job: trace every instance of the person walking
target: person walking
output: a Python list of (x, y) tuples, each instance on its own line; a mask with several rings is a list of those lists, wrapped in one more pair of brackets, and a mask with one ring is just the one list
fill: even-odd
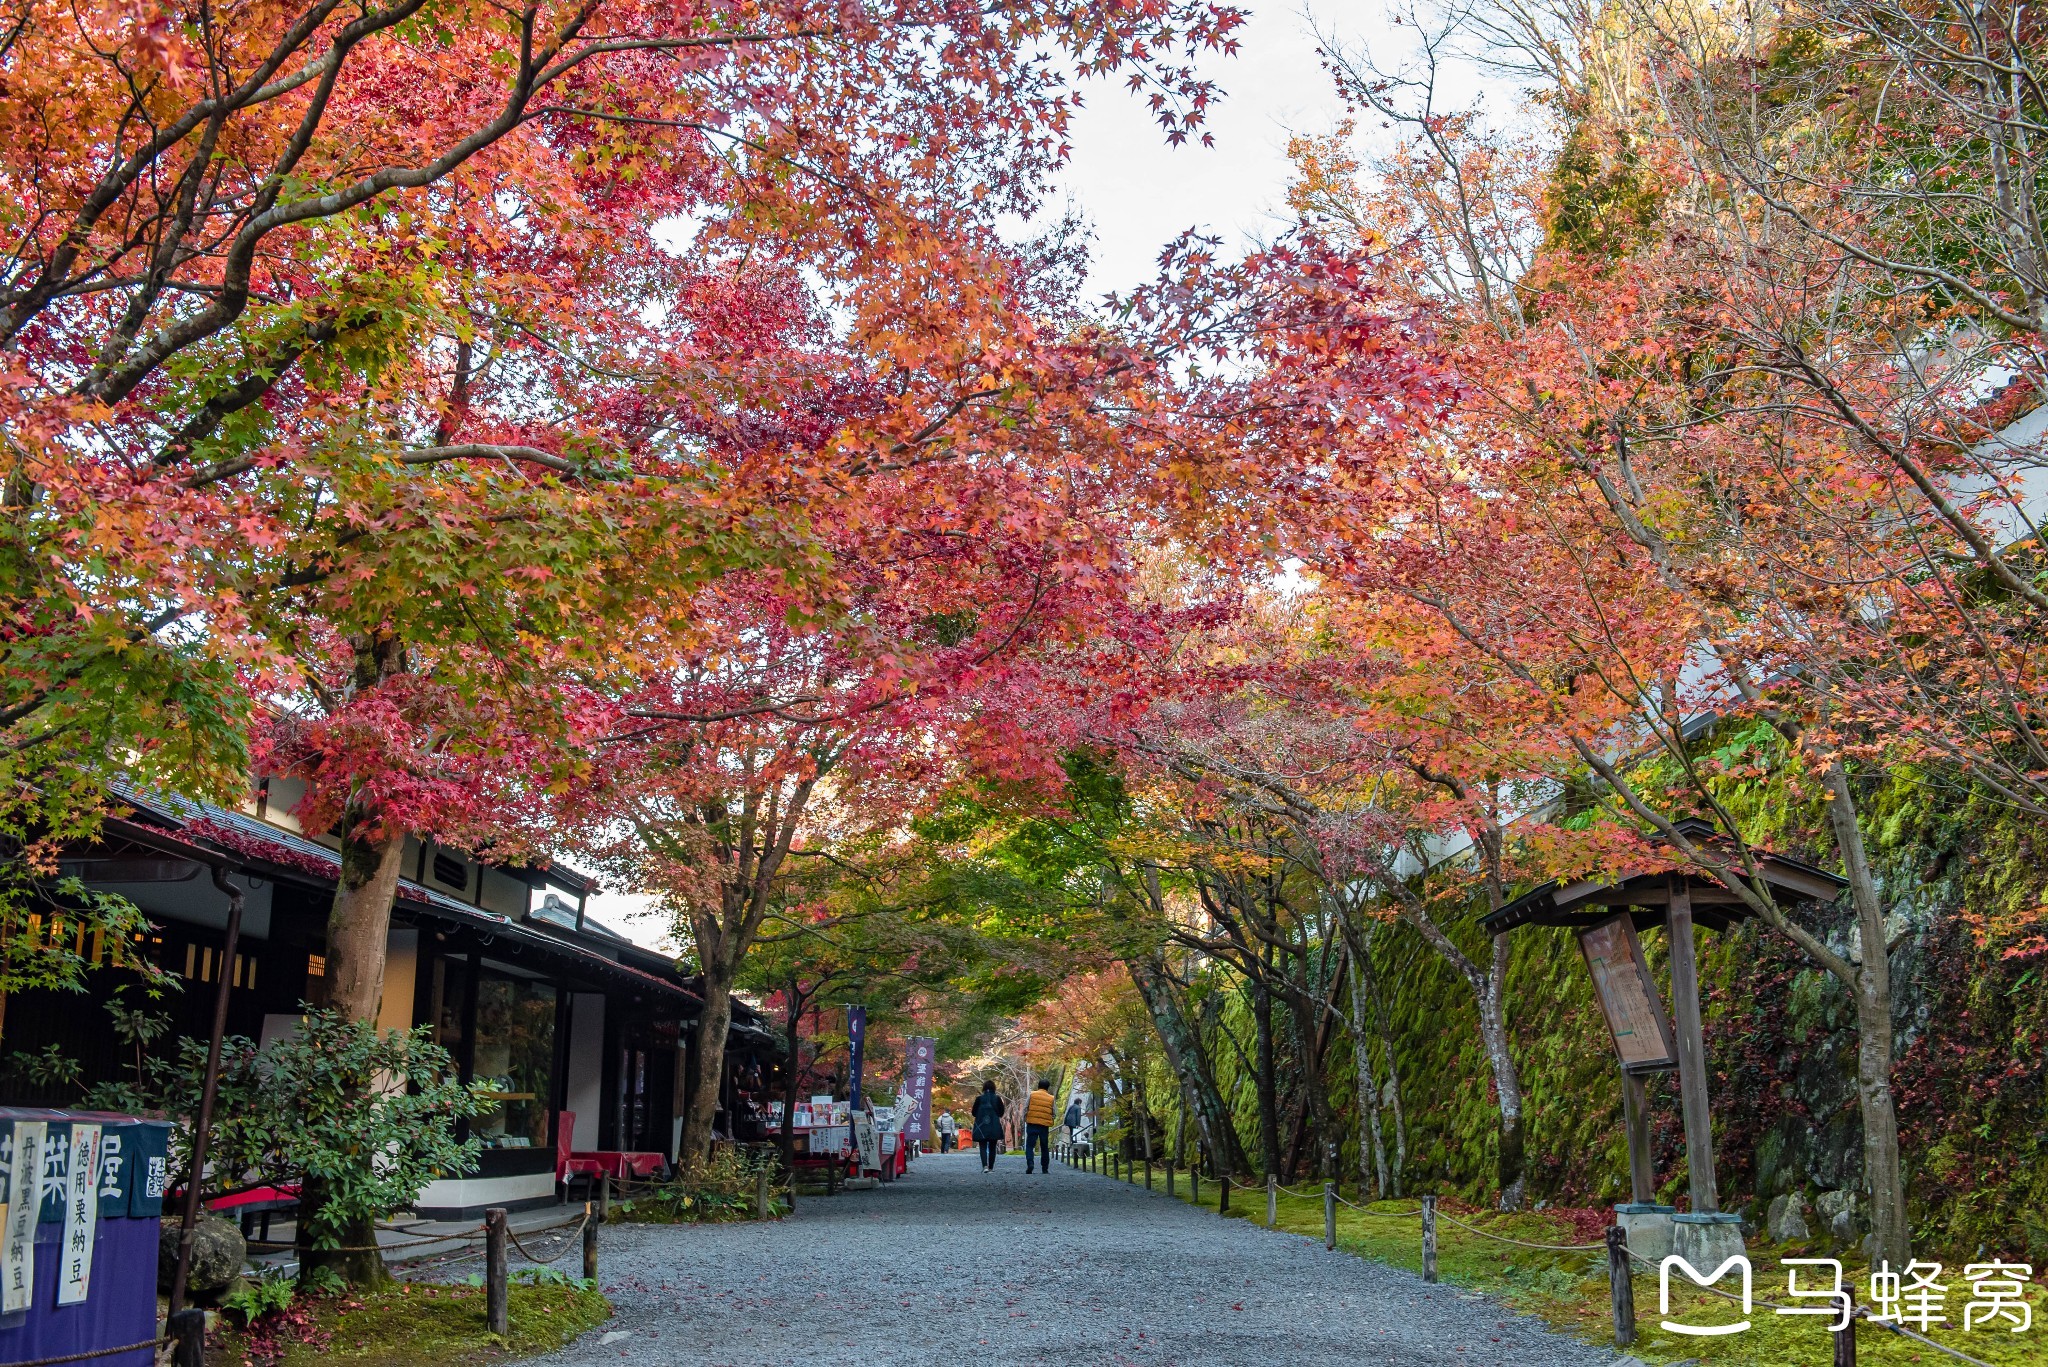
[(1049, 1148), (1049, 1132), (1056, 1119), (1056, 1104), (1050, 1081), (1042, 1080), (1038, 1088), (1030, 1094), (1025, 1111), (1026, 1131), (1024, 1149), (1027, 1162), (1027, 1175), (1033, 1171), (1033, 1145), (1037, 1146), (1040, 1174), (1049, 1174), (1050, 1167)]
[(952, 1114), (948, 1111), (941, 1114), (936, 1125), (941, 1153), (950, 1153), (956, 1148), (958, 1125)]
[(983, 1171), (993, 1171), (998, 1148), (1004, 1137), (1003, 1117), (1005, 1106), (993, 1080), (985, 1080), (981, 1094), (976, 1099), (973, 1106), (973, 1137), (978, 1143)]

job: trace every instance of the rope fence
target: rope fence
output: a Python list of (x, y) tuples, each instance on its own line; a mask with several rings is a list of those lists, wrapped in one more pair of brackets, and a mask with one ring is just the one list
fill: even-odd
[(119, 1346), (3, 1364), (0, 1367), (58, 1367), (62, 1364), (79, 1362), (148, 1350), (155, 1350), (174, 1343), (174, 1339), (168, 1336)]
[(538, 1265), (550, 1265), (561, 1260), (580, 1245), (582, 1232), (591, 1223), (592, 1210), (587, 1206), (579, 1219), (527, 1231), (528, 1237), (550, 1233), (556, 1230), (573, 1228), (573, 1234), (564, 1243), (562, 1249), (549, 1257), (542, 1258), (528, 1250), (515, 1231), (507, 1230), (511, 1244), (528, 1262)]
[(1468, 1231), (1494, 1241), (1534, 1250), (1563, 1253), (1604, 1252), (1607, 1247), (1606, 1243), (1578, 1245), (1560, 1245), (1537, 1243), (1518, 1239), (1487, 1230), (1469, 1223), (1439, 1208), (1436, 1216)]
[[(387, 1243), (318, 1247), (308, 1250), (320, 1254), (376, 1252), (383, 1253), (408, 1247), (474, 1240), (483, 1236), (484, 1227), (480, 1224), (464, 1230), (450, 1231), (444, 1234), (411, 1237)], [(246, 1246), (253, 1249), (259, 1247), (267, 1251), (284, 1251), (296, 1249), (297, 1243), (290, 1241), (245, 1239)]]
[[(1241, 1181), (1231, 1173), (1209, 1179), (1219, 1182), (1218, 1214), (1228, 1216), (1230, 1191), (1263, 1192), (1268, 1198), (1268, 1226), (1277, 1227), (1277, 1200), (1282, 1194), (1295, 1199), (1323, 1198), (1325, 1213), (1325, 1247), (1336, 1248), (1335, 1212), (1341, 1204), (1363, 1215), (1395, 1220), (1421, 1219), (1424, 1281), (1437, 1282), (1437, 1222), (1441, 1220), (1483, 1239), (1528, 1250), (1568, 1255), (1606, 1253), (1608, 1258), (1617, 1347), (1628, 1347), (1634, 1341), (1634, 1275), (1662, 1276), (1662, 1266), (1629, 1249), (1624, 1229), (1610, 1226), (1604, 1243), (1554, 1244), (1521, 1239), (1481, 1227), (1442, 1209), (1438, 1197), (1424, 1196), (1415, 1210), (1377, 1210), (1345, 1197), (1329, 1182), (1319, 1191), (1282, 1186), (1272, 1177), (1262, 1183)], [(1847, 1365), (1855, 1362), (1855, 1327), (1858, 1321), (1882, 1329), (1972, 1367), (1996, 1366), (1856, 1304), (1853, 1289), (1837, 1292), (1847, 1316), (1844, 1328), (1830, 1331), (1835, 1341), (1834, 1362)], [(1067, 1163), (1116, 1175), (1117, 1161), (1092, 1154), (1078, 1160), (1072, 1145), (1061, 1155)], [(1752, 1294), (1745, 1304), (1777, 1311), (1813, 1312), (1814, 1306), (1795, 1307)], [(1686, 1284), (1723, 1300), (1745, 1305), (1743, 1297), (1688, 1279)], [(1167, 1164), (1169, 1194), (1175, 1167)], [(1189, 1177), (1199, 1182), (1199, 1169), (1190, 1168)], [(1198, 1186), (1191, 1194), (1199, 1202)]]

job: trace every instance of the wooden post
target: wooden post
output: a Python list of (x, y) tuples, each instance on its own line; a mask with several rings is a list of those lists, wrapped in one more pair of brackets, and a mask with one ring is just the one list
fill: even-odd
[(1333, 1251), (1336, 1243), (1336, 1224), (1337, 1202), (1335, 1184), (1326, 1180), (1324, 1186), (1325, 1244), (1326, 1250)]
[(1267, 1210), (1267, 1222), (1269, 1229), (1277, 1227), (1277, 1176), (1273, 1174), (1268, 1174), (1266, 1180)]
[(507, 1221), (508, 1215), (506, 1208), (490, 1208), (485, 1211), (486, 1256), (487, 1332), (502, 1338), (509, 1336)]
[(1625, 1229), (1617, 1224), (1606, 1229), (1611, 1302), (1615, 1345), (1625, 1349), (1633, 1343), (1636, 1334), (1633, 1278)]
[(582, 1228), (582, 1251), (583, 1277), (585, 1281), (595, 1282), (598, 1276), (598, 1246), (597, 1221), (591, 1217), (591, 1208), (587, 1201), (585, 1214), (586, 1218)]
[(174, 1367), (204, 1367), (205, 1313), (203, 1309), (185, 1308), (169, 1313), (167, 1325), (168, 1334), (174, 1340), (172, 1362)]
[(1166, 1193), (1170, 1198), (1176, 1196), (1175, 1185), (1175, 1163), (1170, 1157), (1166, 1163)]
[(757, 1175), (757, 1189), (756, 1194), (757, 1220), (766, 1221), (769, 1217), (769, 1175), (765, 1167)]
[(1669, 879), (1670, 897), (1667, 919), (1674, 1019), (1692, 1212), (1715, 1213), (1719, 1211), (1712, 1145), (1711, 1124), (1689, 886), (1682, 877), (1674, 876)]
[(1422, 1199), (1422, 1275), (1425, 1283), (1435, 1283), (1438, 1279), (1437, 1256), (1437, 1228), (1436, 1211), (1437, 1197), (1425, 1194)]
[(598, 1217), (601, 1223), (608, 1220), (611, 1196), (611, 1176), (609, 1172), (600, 1174)]
[(1189, 1176), (1191, 1199), (1192, 1203), (1199, 1206), (1200, 1202), (1199, 1186), (1200, 1182), (1200, 1167), (1198, 1163), (1190, 1167)]
[(1227, 1216), (1229, 1209), (1229, 1199), (1233, 1184), (1231, 1176), (1227, 1171), (1219, 1177), (1219, 1216)]
[(1632, 1203), (1652, 1205), (1655, 1201), (1655, 1179), (1646, 1078), (1622, 1071), (1622, 1095), (1629, 1164)]
[(244, 907), (244, 893), (230, 881), (225, 870), (216, 864), (210, 871), (213, 884), (228, 897), (228, 915), (199, 1107), (193, 1130), (189, 1169), (193, 1180), (186, 1183), (177, 1256), (167, 1300), (167, 1312), (174, 1313), (183, 1308), (193, 1247), (200, 1210), (201, 1176), (206, 1169), (212, 1115), (217, 1098), (223, 1043), (230, 1002), (230, 988), (234, 979)]
[(1856, 1333), (1857, 1319), (1853, 1284), (1845, 1281), (1842, 1293), (1848, 1314), (1843, 1327), (1831, 1333), (1833, 1341), (1833, 1367), (1856, 1367)]

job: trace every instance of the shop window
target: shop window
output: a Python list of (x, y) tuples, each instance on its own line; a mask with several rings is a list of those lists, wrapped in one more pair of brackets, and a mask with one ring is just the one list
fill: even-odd
[(497, 1106), (471, 1122), (471, 1132), (488, 1148), (544, 1148), (548, 1145), (555, 1052), (556, 991), (552, 985), (485, 972), (477, 983), (473, 1084)]
[(469, 973), (467, 964), (460, 960), (437, 956), (433, 963), (429, 1019), (433, 1042), (449, 1052), (453, 1068), (459, 1071), (467, 1054), (466, 1014)]
[[(209, 983), (216, 981), (225, 958), (223, 951), (187, 942), (182, 976), (198, 982)], [(230, 982), (233, 987), (253, 990), (256, 985), (256, 960), (254, 956), (237, 953), (234, 957)]]

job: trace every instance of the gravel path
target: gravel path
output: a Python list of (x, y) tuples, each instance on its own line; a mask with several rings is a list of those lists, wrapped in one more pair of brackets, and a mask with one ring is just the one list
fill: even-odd
[(907, 1179), (875, 1190), (802, 1201), (796, 1218), (767, 1225), (622, 1226), (603, 1231), (602, 1280), (617, 1317), (544, 1364), (784, 1364), (877, 1367), (952, 1361), (1088, 1364), (1354, 1364), (1598, 1367), (1616, 1354), (1571, 1340), (1480, 1298), (1344, 1254), (1325, 1253), (1320, 1243), (1230, 1220), (1073, 1168), (1027, 1177), (1014, 1156), (983, 1176), (973, 1155), (925, 1156)]

